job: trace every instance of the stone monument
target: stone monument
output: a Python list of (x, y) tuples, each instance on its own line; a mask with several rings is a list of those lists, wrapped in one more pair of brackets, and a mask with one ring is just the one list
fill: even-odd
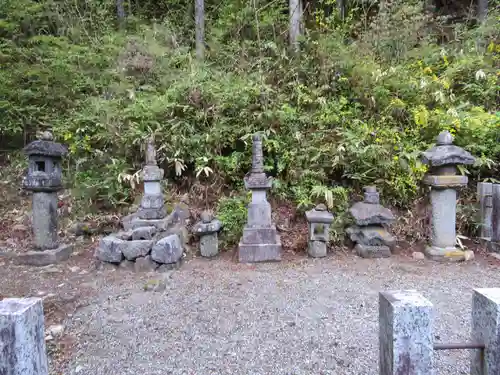
[(474, 163), (475, 159), (470, 153), (457, 146), (453, 145), (453, 136), (447, 131), (443, 131), (438, 135), (436, 145), (422, 154), (422, 162), (429, 165), (429, 170), (423, 182), (431, 187), (430, 197), (432, 209), (431, 228), (431, 245), (425, 248), (425, 253), (428, 258), (435, 260), (461, 261), (465, 259), (464, 251), (455, 248), (456, 238), (456, 211), (457, 189), (467, 185), (468, 180), (467, 176), (457, 175), (457, 165), (470, 165)]
[(306, 218), (308, 222), (309, 235), (308, 246), (308, 252), (309, 256), (317, 258), (318, 257), (325, 257), (327, 254), (327, 245), (330, 241), (329, 234), (329, 229), (335, 217), (329, 212), (324, 204), (319, 204), (313, 209), (306, 212)]
[(477, 199), (479, 203), (479, 211), (480, 231), (479, 235), (480, 239), (486, 241), (490, 241), (492, 236), (492, 228), (493, 194), (493, 184), (485, 182), (477, 182)]
[(24, 152), (28, 157), (28, 172), (23, 181), (23, 188), (32, 192), (32, 223), (34, 238), (34, 250), (23, 253), (16, 257), (15, 261), (20, 264), (26, 264), (40, 266), (51, 264), (68, 259), (72, 252), (73, 246), (58, 243), (58, 191), (62, 190), (62, 157), (68, 153), (66, 147), (59, 143), (54, 142), (51, 132), (44, 132), (39, 140), (34, 141), (24, 148)]
[(156, 153), (152, 136), (147, 143), (145, 165), (143, 169), (144, 191), (139, 210), (121, 221), (125, 230), (102, 238), (94, 255), (100, 261), (122, 265), (125, 268), (133, 268), (136, 272), (163, 269), (174, 268), (180, 265), (188, 239), (186, 225), (189, 218), (189, 211), (178, 206), (167, 216), (161, 186), (164, 171), (157, 166)]
[(213, 217), (212, 213), (208, 211), (204, 211), (201, 215), (201, 220), (193, 226), (192, 232), (200, 237), (200, 251), (202, 256), (207, 257), (212, 257), (218, 255), (218, 233), (222, 226), (220, 221)]
[(352, 241), (356, 243), (355, 248), (357, 254), (364, 258), (369, 258), (390, 257), (391, 253), (391, 248), (395, 243), (395, 239), (387, 230), (385, 226), (393, 222), (395, 218), (390, 210), (379, 204), (379, 194), (374, 186), (368, 186), (364, 188), (364, 201), (355, 203), (349, 210), (355, 221), (355, 225), (347, 229), (347, 233)]
[(244, 180), (246, 188), (252, 191), (252, 200), (248, 207), (248, 219), (243, 231), (243, 236), (239, 244), (239, 261), (243, 263), (271, 261), (281, 261), (281, 241), (271, 217), (271, 206), (267, 200), (266, 191), (270, 189), (272, 185), (272, 178), (266, 176), (264, 170), (262, 144), (261, 136), (257, 134), (253, 136), (253, 143), (252, 168), (249, 174), (246, 175)]

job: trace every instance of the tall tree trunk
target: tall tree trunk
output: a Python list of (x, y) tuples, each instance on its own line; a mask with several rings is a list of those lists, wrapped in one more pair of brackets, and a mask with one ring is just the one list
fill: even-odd
[(126, 15), (124, 5), (124, 0), (116, 0), (117, 14), (118, 19), (120, 28), (121, 27), (123, 27)]
[(290, 45), (294, 48), (295, 52), (299, 50), (299, 38), (301, 35), (302, 19), (303, 11), (302, 4), (302, 0), (289, 0), (289, 10), (290, 20), (289, 31)]
[(200, 61), (204, 59), (204, 34), (205, 28), (204, 23), (205, 19), (204, 4), (204, 0), (195, 0), (195, 18), (196, 40), (196, 56)]

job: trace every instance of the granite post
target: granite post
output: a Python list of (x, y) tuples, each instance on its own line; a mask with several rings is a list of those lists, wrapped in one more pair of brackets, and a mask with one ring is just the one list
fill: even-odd
[(252, 191), (252, 200), (248, 207), (248, 219), (243, 231), (243, 236), (239, 244), (239, 261), (245, 263), (271, 261), (277, 261), (281, 260), (281, 241), (271, 217), (271, 206), (267, 200), (266, 191), (270, 189), (272, 185), (272, 178), (266, 176), (264, 170), (262, 146), (262, 141), (260, 135), (253, 135), (253, 144), (252, 168), (250, 173), (246, 175), (244, 180), (246, 188)]
[(492, 202), (492, 194), (493, 184), (484, 182), (478, 182), (477, 187), (477, 199), (479, 203), (480, 209), (479, 215), (480, 219), (480, 238), (487, 241), (491, 240), (492, 232), (492, 211), (493, 207)]
[(48, 375), (48, 365), (45, 342), (44, 327), (44, 318), (42, 300), (38, 298), (6, 298), (0, 302), (0, 374), (5, 375)]
[(358, 256), (365, 258), (379, 258), (391, 256), (391, 249), (396, 242), (393, 236), (387, 231), (386, 226), (393, 222), (395, 218), (391, 211), (380, 204), (380, 198), (375, 186), (366, 186), (364, 189), (364, 202), (357, 202), (350, 208), (349, 212), (355, 221), (355, 225), (347, 228), (347, 233), (355, 244), (355, 250)]
[(432, 330), (433, 310), (433, 304), (417, 292), (412, 290), (405, 291), (388, 291), (379, 293), (379, 363), (380, 375), (400, 375), (404, 374), (419, 375), (433, 375), (433, 334)]
[(495, 375), (500, 374), (500, 288), (491, 288), (489, 289), (476, 289), (473, 291), (472, 312), (472, 329), (471, 340), (485, 345), (484, 354), (479, 350), (474, 350), (471, 354), (471, 375)]
[(67, 154), (67, 149), (62, 145), (53, 141), (53, 135), (49, 132), (44, 132), (41, 139), (32, 142), (24, 148), (24, 152), (29, 158), (28, 172), (23, 181), (23, 189), (33, 192), (32, 199), (32, 226), (34, 237), (34, 245), (35, 251), (31, 251), (18, 255), (15, 260), (17, 263), (41, 266), (59, 262), (68, 259), (73, 249), (71, 245), (59, 245), (58, 240), (58, 199), (57, 194), (62, 188), (62, 157)]
[(218, 255), (218, 232), (222, 226), (219, 220), (214, 218), (210, 211), (204, 211), (201, 215), (201, 221), (195, 224), (192, 229), (194, 234), (200, 236), (200, 251), (202, 256), (207, 257), (212, 257)]
[(430, 199), (432, 208), (431, 229), (431, 244), (425, 248), (425, 253), (428, 258), (435, 260), (460, 261), (465, 259), (464, 251), (455, 248), (456, 236), (456, 211), (457, 189), (467, 185), (468, 180), (467, 176), (457, 175), (457, 165), (470, 165), (474, 163), (475, 159), (470, 153), (457, 146), (453, 145), (453, 136), (447, 131), (443, 131), (438, 135), (436, 145), (422, 154), (422, 162), (431, 166), (423, 182), (431, 187)]
[(327, 254), (327, 245), (330, 241), (329, 234), (329, 229), (335, 217), (331, 213), (327, 211), (327, 207), (323, 204), (319, 204), (316, 208), (306, 212), (306, 218), (308, 222), (309, 233), (308, 248), (308, 254), (312, 257), (325, 257)]

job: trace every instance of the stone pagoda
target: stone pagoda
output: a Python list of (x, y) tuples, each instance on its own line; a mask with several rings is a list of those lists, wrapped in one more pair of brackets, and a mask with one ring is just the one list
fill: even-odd
[(17, 263), (41, 266), (55, 263), (68, 259), (73, 249), (71, 245), (58, 244), (58, 191), (62, 190), (62, 159), (67, 153), (66, 147), (59, 143), (53, 141), (53, 135), (49, 132), (44, 132), (39, 140), (34, 141), (24, 148), (24, 153), (28, 156), (29, 162), (28, 172), (23, 181), (23, 188), (32, 192), (32, 208), (33, 212), (32, 223), (35, 250), (20, 254), (16, 259)]
[(243, 236), (239, 244), (239, 261), (245, 263), (271, 261), (281, 261), (281, 241), (271, 217), (271, 206), (267, 200), (266, 193), (272, 186), (272, 177), (267, 177), (264, 171), (262, 144), (261, 136), (257, 134), (253, 136), (253, 142), (252, 167), (251, 172), (246, 175), (244, 180), (246, 188), (252, 191), (252, 200), (248, 207), (248, 219), (243, 231)]
[(390, 257), (391, 253), (391, 249), (395, 243), (394, 237), (387, 231), (386, 226), (395, 220), (395, 218), (390, 210), (379, 204), (380, 198), (375, 186), (364, 187), (364, 201), (355, 203), (349, 210), (355, 221), (355, 225), (346, 230), (349, 235), (351, 240), (356, 243), (355, 248), (357, 255), (366, 258)]
[(458, 175), (457, 165), (472, 165), (476, 159), (468, 152), (457, 146), (453, 145), (453, 136), (447, 131), (443, 131), (437, 136), (436, 145), (422, 154), (422, 162), (429, 165), (429, 170), (423, 182), (431, 187), (430, 196), (432, 209), (431, 226), (431, 245), (425, 248), (425, 254), (429, 259), (440, 260), (459, 261), (465, 259), (464, 251), (455, 248), (456, 238), (456, 211), (457, 189), (467, 185), (468, 180), (467, 176)]

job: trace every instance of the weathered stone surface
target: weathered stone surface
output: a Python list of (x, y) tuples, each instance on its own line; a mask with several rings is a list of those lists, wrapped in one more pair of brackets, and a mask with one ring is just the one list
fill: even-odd
[(316, 206), (316, 208), (306, 212), (306, 218), (309, 223), (320, 223), (329, 224), (333, 223), (334, 217), (330, 212), (326, 210), (326, 206), (321, 204), (321, 205)]
[(133, 229), (133, 224), (132, 226), (133, 221), (138, 219), (138, 217), (137, 213), (133, 213), (128, 215), (127, 215), (122, 218), (121, 223), (125, 231), (128, 231)]
[(362, 227), (354, 226), (350, 227), (345, 231), (349, 234), (352, 241), (361, 244), (372, 246), (386, 246), (391, 247), (395, 245), (395, 240), (393, 236), (387, 232), (387, 230), (381, 226), (371, 225)]
[(492, 233), (492, 221), (493, 201), (492, 197), (493, 191), (492, 183), (478, 182), (477, 187), (477, 199), (479, 203), (480, 211), (479, 218), (480, 216), (480, 237), (484, 239), (491, 239)]
[(189, 208), (186, 204), (182, 203), (177, 203), (174, 207), (172, 211), (169, 216), (169, 222), (173, 224), (175, 224), (179, 223), (183, 225), (187, 224), (189, 219), (190, 219), (191, 215)]
[(492, 227), (491, 242), (500, 242), (500, 184), (492, 184), (492, 218), (491, 216), (492, 223)]
[(166, 210), (164, 207), (158, 208), (146, 208), (140, 207), (137, 213), (139, 218), (145, 220), (157, 219), (161, 219), (165, 218), (166, 214)]
[(361, 244), (357, 244), (354, 249), (357, 255), (363, 258), (386, 258), (391, 256), (391, 249), (387, 246), (373, 246)]
[(207, 234), (218, 232), (222, 227), (222, 225), (220, 221), (216, 219), (214, 219), (208, 222), (204, 222), (200, 221), (194, 225), (192, 230), (194, 234), (198, 235), (202, 235)]
[(133, 230), (132, 229), (131, 236), (132, 240), (152, 240), (157, 231), (157, 230), (154, 226), (151, 226), (147, 227), (140, 227)]
[(413, 252), (412, 255), (413, 259), (418, 260), (425, 260), (425, 254), (421, 252)]
[(155, 271), (155, 270), (158, 266), (158, 264), (152, 260), (151, 256), (149, 255), (148, 255), (144, 257), (140, 257), (135, 260), (134, 269), (134, 271), (138, 273), (143, 272), (150, 272)]
[(180, 240), (182, 245), (185, 246), (189, 243), (190, 234), (186, 227), (182, 224), (178, 223), (173, 226), (168, 228), (161, 237), (163, 238), (167, 236), (173, 235), (177, 235), (178, 236)]
[(200, 238), (200, 251), (202, 256), (207, 257), (212, 257), (217, 255), (218, 253), (218, 235), (215, 231), (214, 233), (210, 233), (202, 235)]
[(98, 246), (96, 250), (95, 257), (100, 260), (106, 262), (115, 263), (119, 263), (123, 260), (123, 255), (119, 246), (124, 241), (113, 236), (108, 236), (101, 239)]
[(432, 247), (434, 246), (429, 246), (425, 248), (424, 252), (427, 258), (435, 261), (448, 262), (456, 262), (465, 260), (465, 255), (464, 251), (460, 250), (455, 247), (442, 248)]
[(0, 374), (11, 375), (48, 375), (48, 365), (44, 335), (44, 319), (42, 299), (36, 298), (7, 298), (0, 301)]
[[(142, 198), (141, 202), (140, 207), (144, 209), (162, 209), (164, 205), (164, 199), (162, 194), (157, 194), (159, 195), (144, 195)], [(165, 209), (163, 212), (165, 212), (166, 213)]]
[(496, 375), (500, 373), (500, 288), (492, 288), (490, 289), (476, 289), (473, 291), (472, 312), (472, 327), (471, 340), (475, 342), (480, 342), (485, 344), (486, 348), (484, 354), (478, 350), (471, 351), (471, 375)]
[(165, 230), (168, 226), (169, 223), (168, 218), (158, 219), (141, 219), (137, 217), (130, 222), (129, 228), (132, 229), (143, 227), (153, 226), (159, 231)]
[(376, 190), (376, 186), (365, 186), (364, 189), (364, 201), (365, 203), (374, 204), (379, 204), (380, 199), (380, 195), (378, 191)]
[(278, 238), (276, 227), (273, 225), (269, 227), (265, 226), (266, 227), (249, 227), (245, 226), (243, 231), (242, 242), (248, 244), (276, 244), (279, 239)]
[(151, 254), (152, 259), (157, 262), (162, 264), (167, 263), (173, 263), (178, 262), (181, 258), (183, 253), (183, 249), (178, 235), (174, 234), (166, 237), (158, 241), (153, 247)]
[(422, 154), (422, 161), (424, 164), (428, 164), (432, 167), (436, 167), (445, 165), (456, 164), (470, 165), (475, 162), (475, 158), (468, 152), (457, 146), (453, 145), (453, 138), (447, 130), (439, 134), (436, 140), (436, 145)]
[(120, 263), (119, 267), (126, 270), (134, 270), (135, 266), (135, 262), (125, 259)]
[(123, 241), (117, 244), (117, 251), (119, 251), (123, 254), (125, 258), (129, 260), (133, 260), (139, 257), (144, 257), (149, 253), (152, 248), (153, 244), (153, 240), (134, 240), (132, 241)]
[(378, 224), (388, 224), (394, 221), (395, 217), (389, 209), (384, 207), (379, 204), (374, 204), (363, 202), (357, 202), (349, 210), (351, 214), (354, 218), (357, 225), (362, 226)]
[(316, 258), (326, 257), (327, 255), (327, 243), (323, 241), (317, 241), (312, 240), (308, 241), (308, 252), (309, 256)]
[(131, 230), (127, 230), (129, 231), (120, 231), (117, 233), (112, 236), (125, 241), (129, 241), (132, 240), (133, 231)]
[(16, 254), (16, 256), (14, 259), (14, 263), (19, 264), (38, 266), (44, 266), (59, 263), (69, 259), (74, 249), (74, 246), (70, 244), (60, 244), (57, 248), (48, 250), (42, 250), (30, 251), (23, 253)]
[(468, 181), (468, 177), (460, 175), (429, 175), (429, 174), (424, 177), (423, 183), (431, 186), (435, 189), (455, 188), (459, 188), (467, 185)]
[(56, 192), (35, 192), (32, 197), (33, 215), (33, 224), (34, 242), (35, 248), (42, 249), (54, 249), (58, 247), (58, 231), (57, 208), (57, 204), (58, 200)]
[(160, 168), (156, 166), (152, 166), (146, 165), (143, 169), (142, 174), (143, 180), (146, 181), (160, 181), (163, 179), (164, 173), (163, 169)]
[(177, 262), (176, 263), (164, 264), (160, 265), (157, 269), (157, 272), (162, 273), (167, 273), (171, 272), (180, 268), (182, 264), (182, 258)]
[(432, 247), (437, 248), (449, 249), (455, 247), (456, 235), (456, 205), (457, 193), (455, 189), (444, 189), (442, 190), (432, 189), (430, 195), (432, 208), (431, 225), (431, 241)]
[(379, 361), (380, 375), (399, 375), (403, 374), (422, 375), (433, 375), (433, 334), (432, 330), (433, 310), (432, 303), (415, 291), (410, 290), (406, 291), (388, 291), (379, 293)]
[(51, 141), (45, 140), (36, 140), (27, 145), (23, 150), (24, 154), (29, 155), (27, 156), (36, 155), (47, 156), (51, 157), (60, 158), (66, 155), (68, 151), (66, 147), (59, 143)]
[(264, 262), (281, 261), (281, 242), (278, 235), (278, 239), (276, 244), (246, 244), (240, 242), (239, 247), (239, 262), (243, 263)]

